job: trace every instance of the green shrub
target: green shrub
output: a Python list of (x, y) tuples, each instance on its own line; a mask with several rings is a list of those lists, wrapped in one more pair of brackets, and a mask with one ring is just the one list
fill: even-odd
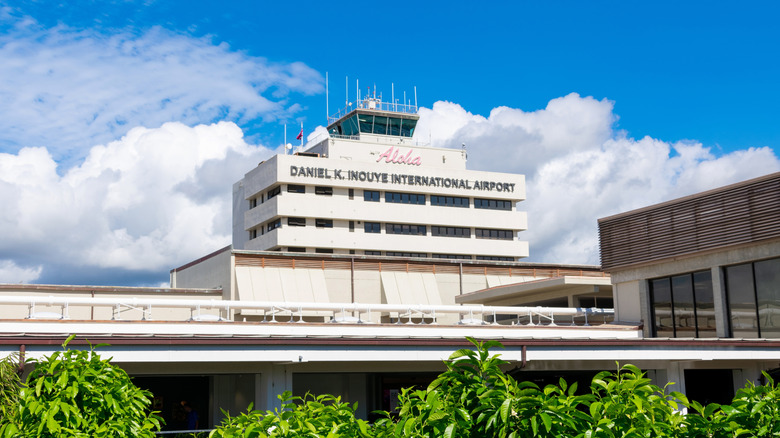
[(281, 437), (374, 437), (367, 422), (355, 418), (354, 413), (356, 406), (341, 402), (339, 397), (329, 395), (293, 397), (288, 390), (278, 397), (282, 403), (281, 409), (264, 412), (252, 409), (235, 417), (227, 417), (220, 426), (210, 433), (209, 437), (252, 438)]
[(18, 403), (9, 416), (8, 421), (0, 430), (0, 436), (5, 438), (16, 437), (155, 437), (154, 431), (159, 429), (161, 419), (148, 411), (150, 404), (149, 393), (136, 387), (124, 371), (110, 364), (108, 360), (102, 360), (92, 348), (88, 351), (71, 350), (66, 347), (73, 335), (63, 345), (64, 350), (38, 361), (33, 360), (34, 368), (27, 378), (26, 386), (20, 390)]
[(17, 406), (19, 398), (20, 391), (23, 385), (20, 376), (17, 364), (19, 359), (18, 354), (11, 354), (0, 361), (0, 428), (3, 424), (7, 423), (13, 409)]

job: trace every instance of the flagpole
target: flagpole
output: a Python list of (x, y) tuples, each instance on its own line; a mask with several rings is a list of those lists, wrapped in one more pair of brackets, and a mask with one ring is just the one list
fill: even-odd
[(287, 147), (286, 149), (287, 143), (287, 126), (285, 122), (284, 127), (284, 142), (283, 144), (285, 155), (287, 154)]
[(303, 144), (303, 122), (301, 122), (301, 145), (300, 145), (302, 148)]

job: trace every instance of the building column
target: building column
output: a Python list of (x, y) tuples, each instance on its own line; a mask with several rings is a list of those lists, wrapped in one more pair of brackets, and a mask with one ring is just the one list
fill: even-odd
[(729, 318), (727, 306), (725, 280), (723, 270), (717, 266), (713, 266), (711, 270), (714, 304), (714, 308), (716, 323), (716, 333), (718, 337), (723, 338), (729, 337)]
[(282, 394), (285, 391), (292, 391), (292, 373), (288, 365), (267, 364), (260, 367), (261, 373), (256, 375), (255, 380), (255, 405), (254, 409), (265, 410), (271, 410), (281, 407), (281, 403), (277, 396)]

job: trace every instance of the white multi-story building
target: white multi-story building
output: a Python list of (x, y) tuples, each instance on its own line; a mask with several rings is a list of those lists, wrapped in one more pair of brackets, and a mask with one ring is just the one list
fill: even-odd
[(240, 250), (271, 250), (276, 251), (511, 261), (528, 256), (528, 242), (518, 239), (518, 232), (527, 229), (525, 212), (517, 210), (517, 203), (525, 199), (525, 183), (523, 175), (466, 170), (466, 150), (420, 146), (412, 137), (418, 118), (411, 106), (386, 104), (376, 99), (365, 99), (354, 109), (348, 109), (333, 117), (328, 127), (329, 135), (313, 142), (305, 151), (290, 155), (277, 155), (261, 163), (234, 185), (233, 248)]

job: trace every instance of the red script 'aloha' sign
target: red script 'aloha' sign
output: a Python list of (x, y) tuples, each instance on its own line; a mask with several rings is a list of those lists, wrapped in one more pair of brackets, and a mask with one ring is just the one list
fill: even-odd
[(395, 147), (391, 146), (390, 148), (380, 155), (376, 161), (378, 162), (384, 159), (386, 163), (414, 165), (418, 166), (421, 165), (421, 157), (419, 156), (412, 158), (413, 149), (410, 149), (404, 156), (401, 152), (400, 148), (396, 149)]

